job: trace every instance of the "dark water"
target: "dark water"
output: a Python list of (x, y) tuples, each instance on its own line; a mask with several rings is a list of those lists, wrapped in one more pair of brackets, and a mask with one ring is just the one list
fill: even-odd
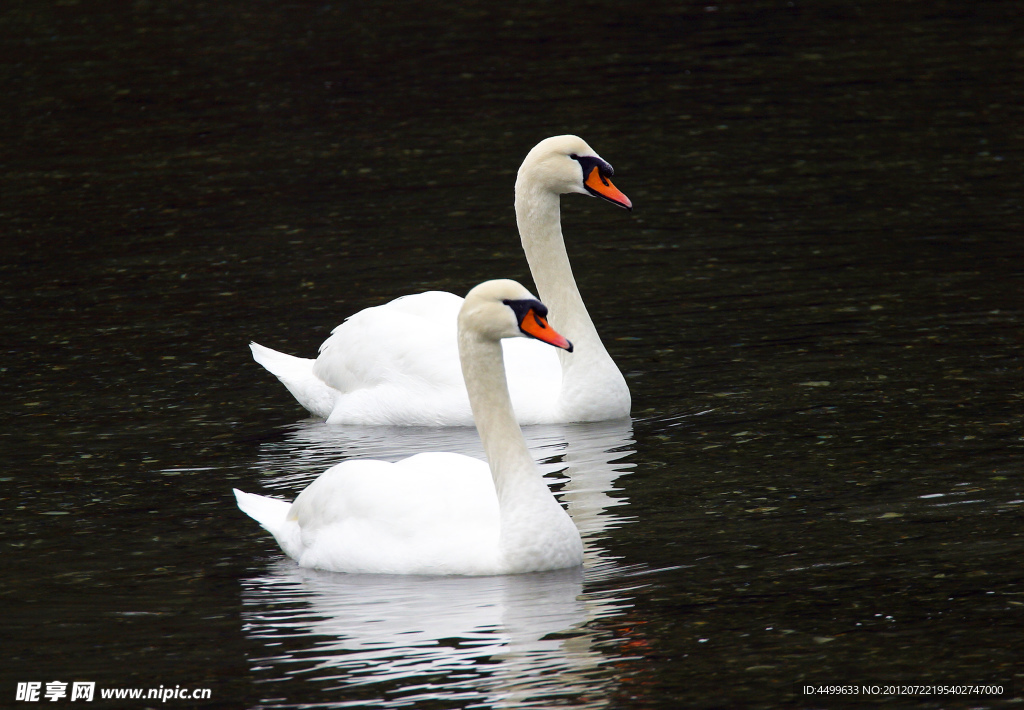
[[(1015, 2), (512, 3), (495, 3), (31, 2), (12, 0), (0, 12), (0, 216), (3, 301), (0, 434), (2, 706), (14, 705), (18, 682), (91, 681), (99, 688), (210, 688), (209, 707), (827, 707), (849, 705), (1004, 707), (1019, 704), (1024, 683), (1024, 466), (1022, 268), (1024, 110), (1022, 20)], [(543, 136), (577, 132), (616, 167), (616, 182), (636, 204), (632, 216), (579, 195), (563, 198), (563, 223), (580, 288), (634, 395), (632, 422), (530, 429), (531, 447), (584, 531), (589, 556), (584, 571), (482, 580), (348, 577), (297, 570), (232, 502), (230, 487), (292, 494), (328, 465), (350, 454), (394, 458), (424, 447), (475, 451), (473, 431), (337, 429), (310, 420), (248, 355), (249, 339), (308, 356), (346, 314), (417, 289), (465, 290), (489, 277), (529, 278), (515, 232), (511, 189), (520, 159)], [(803, 684), (992, 684), (1005, 686), (1002, 697), (806, 697)]]

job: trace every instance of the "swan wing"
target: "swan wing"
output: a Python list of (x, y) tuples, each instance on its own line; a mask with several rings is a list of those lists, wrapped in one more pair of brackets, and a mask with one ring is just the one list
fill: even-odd
[(340, 571), (415, 574), (491, 574), (497, 564), (499, 525), (497, 499), (487, 463), (474, 458), (452, 453), (423, 453), (395, 463), (372, 460), (349, 460), (329, 469), (299, 494), (287, 515), (301, 530), (302, 552), (297, 559), (302, 566)]
[(327, 419), (332, 423), (385, 424), (473, 424), (459, 363), (456, 337), (457, 315), (463, 299), (450, 293), (434, 291), (408, 296), (356, 313), (335, 329), (323, 345), (312, 369), (312, 374), (340, 395)]

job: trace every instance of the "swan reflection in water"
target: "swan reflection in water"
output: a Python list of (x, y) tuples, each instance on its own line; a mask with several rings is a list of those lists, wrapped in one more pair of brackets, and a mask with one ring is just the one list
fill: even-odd
[[(293, 677), (315, 680), (325, 689), (347, 688), (346, 697), (365, 685), (378, 706), (405, 705), (417, 699), (456, 698), (498, 706), (569, 695), (586, 707), (604, 706), (599, 683), (611, 681), (595, 671), (607, 660), (594, 644), (586, 622), (617, 613), (622, 595), (584, 592), (584, 582), (630, 575), (600, 548), (601, 532), (628, 521), (608, 511), (626, 502), (614, 495), (614, 480), (634, 466), (624, 459), (633, 453), (632, 422), (628, 419), (610, 422), (524, 427), (530, 451), (579, 528), (585, 545), (584, 567), (530, 574), (484, 577), (440, 577), (340, 574), (300, 568), (284, 558), (242, 583), (243, 619), (246, 633), (267, 651), (253, 659), (254, 669), (274, 680)], [(393, 461), (425, 450), (442, 449), (483, 458), (478, 434), (473, 428), (339, 427), (307, 420), (291, 426), (281, 440), (263, 444), (259, 459), (265, 487), (290, 498), (328, 467), (345, 458), (364, 457)], [(379, 683), (388, 686), (387, 698), (381, 699)]]
[(332, 701), (375, 698), (374, 706), (408, 706), (412, 703), (448, 699), (500, 707), (570, 696), (577, 699), (592, 697), (583, 707), (603, 707), (608, 694), (598, 686), (610, 682), (601, 671), (605, 658), (585, 626), (590, 619), (615, 613), (615, 599), (587, 599), (583, 594), (583, 569), (575, 568), (538, 573), (483, 577), (439, 577), (343, 574), (304, 569), (287, 560), (244, 582), (242, 615), (246, 636), (261, 643), (267, 655), (251, 659), (255, 670), (272, 682), (293, 678), (313, 682), (324, 692), (343, 690), (330, 696)]

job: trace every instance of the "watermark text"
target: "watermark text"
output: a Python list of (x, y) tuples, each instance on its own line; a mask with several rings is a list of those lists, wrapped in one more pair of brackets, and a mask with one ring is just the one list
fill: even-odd
[(39, 681), (17, 682), (15, 697), (16, 702), (91, 702), (97, 699), (106, 700), (157, 700), (164, 702), (175, 700), (210, 700), (212, 695), (210, 688), (184, 688), (179, 685), (170, 688), (162, 685), (157, 688), (96, 688), (96, 682), (67, 682), (56, 680), (47, 682)]

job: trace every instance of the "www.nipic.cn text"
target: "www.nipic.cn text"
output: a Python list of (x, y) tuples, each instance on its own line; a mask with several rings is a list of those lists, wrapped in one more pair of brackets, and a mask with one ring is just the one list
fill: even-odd
[(95, 682), (73, 682), (53, 681), (47, 682), (36, 681), (17, 683), (15, 700), (21, 702), (60, 701), (91, 702), (97, 699), (106, 700), (116, 699), (127, 700), (157, 700), (164, 702), (171, 700), (206, 700), (211, 698), (211, 690), (207, 688), (190, 689), (179, 686), (172, 687), (146, 688), (102, 688), (97, 691)]

